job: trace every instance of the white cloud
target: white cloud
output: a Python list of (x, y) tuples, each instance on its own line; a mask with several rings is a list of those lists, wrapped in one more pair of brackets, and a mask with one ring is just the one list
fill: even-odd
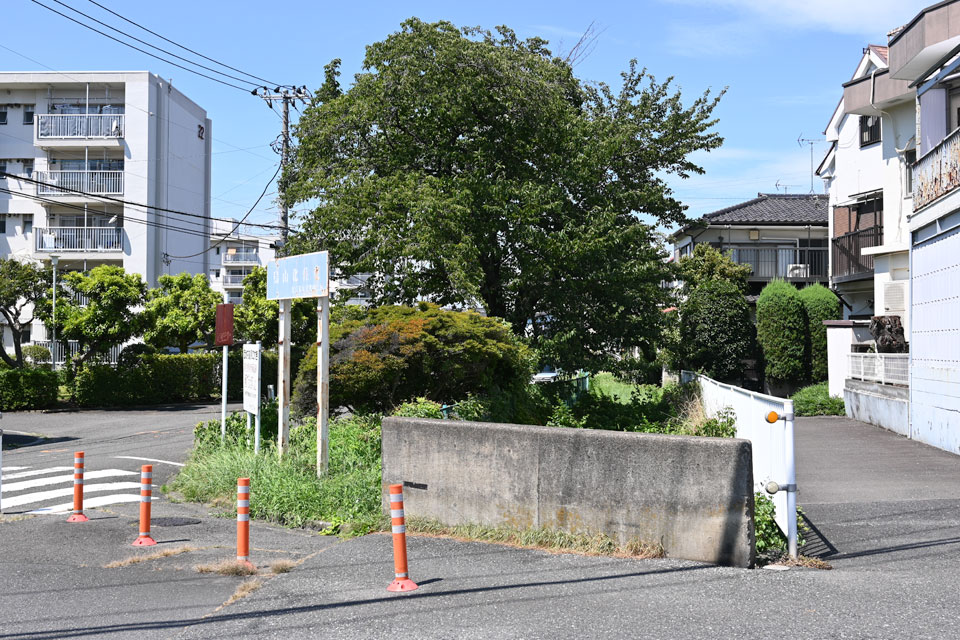
[(671, 3), (734, 10), (747, 20), (801, 29), (824, 29), (838, 33), (864, 35), (873, 42), (884, 43), (887, 32), (907, 23), (921, 10), (930, 4), (932, 0), (663, 0)]
[(667, 27), (666, 46), (669, 52), (675, 55), (690, 57), (717, 56), (736, 56), (745, 55), (753, 51), (755, 39), (749, 37), (750, 31), (744, 22), (728, 22), (730, 23), (712, 24), (674, 23)]

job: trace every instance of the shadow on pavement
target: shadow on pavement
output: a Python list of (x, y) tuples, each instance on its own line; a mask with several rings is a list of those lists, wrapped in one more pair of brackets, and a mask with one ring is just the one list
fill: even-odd
[(803, 532), (805, 542), (799, 553), (808, 557), (822, 559), (837, 556), (838, 550), (826, 537), (823, 533), (808, 517), (805, 513), (800, 513), (800, 517), (807, 530)]
[(24, 434), (13, 434), (6, 431), (3, 436), (3, 449), (4, 451), (35, 446), (41, 446), (77, 440), (75, 437), (48, 437)]

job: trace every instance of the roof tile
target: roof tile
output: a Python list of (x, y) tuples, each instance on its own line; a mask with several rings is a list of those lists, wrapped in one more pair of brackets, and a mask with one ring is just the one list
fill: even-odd
[(828, 197), (823, 194), (758, 194), (757, 198), (704, 215), (704, 221), (710, 224), (757, 224), (761, 225), (778, 224), (808, 224), (818, 226), (828, 226)]

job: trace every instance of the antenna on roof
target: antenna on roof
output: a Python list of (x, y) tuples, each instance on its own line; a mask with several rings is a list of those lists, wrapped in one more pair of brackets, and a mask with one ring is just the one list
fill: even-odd
[(810, 150), (810, 161), (811, 165), (810, 182), (810, 192), (811, 194), (815, 193), (814, 184), (815, 169), (814, 166), (814, 144), (817, 142), (823, 142), (824, 138), (811, 139), (803, 138), (802, 131), (797, 140), (798, 144), (802, 149), (803, 143), (808, 143)]
[(800, 188), (801, 185), (794, 185), (782, 184), (778, 179), (775, 185), (778, 193), (781, 187), (783, 188), (785, 194), (787, 194), (789, 188)]

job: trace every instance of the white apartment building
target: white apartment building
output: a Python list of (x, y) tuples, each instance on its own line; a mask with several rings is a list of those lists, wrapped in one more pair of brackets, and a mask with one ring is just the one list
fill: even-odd
[[(155, 285), (160, 274), (207, 273), (209, 256), (201, 252), (209, 246), (211, 186), (211, 123), (205, 111), (161, 77), (145, 71), (128, 72), (0, 72), (0, 171), (14, 176), (0, 176), (0, 187), (14, 193), (0, 193), (0, 256), (49, 263), (51, 256), (57, 256), (60, 270), (86, 270), (102, 264), (113, 264), (142, 275), (150, 287)], [(4, 332), (4, 347), (9, 346), (9, 332)], [(34, 340), (43, 329), (34, 327)]]
[(212, 288), (220, 293), (228, 303), (242, 304), (243, 279), (257, 267), (266, 267), (268, 261), (273, 260), (276, 254), (275, 246), (279, 236), (260, 236), (248, 234), (236, 229), (238, 225), (214, 220), (210, 239), (209, 264), (208, 273)]

